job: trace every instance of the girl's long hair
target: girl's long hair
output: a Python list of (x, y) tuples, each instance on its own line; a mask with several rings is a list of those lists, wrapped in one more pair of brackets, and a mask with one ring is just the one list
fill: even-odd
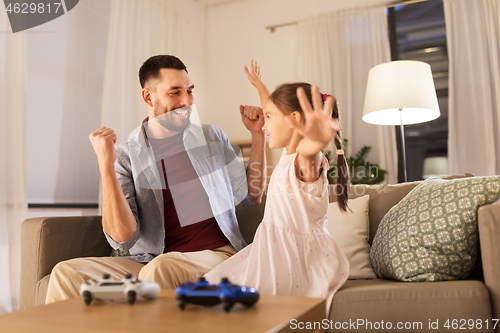
[[(288, 83), (278, 86), (274, 92), (269, 96), (269, 100), (284, 114), (287, 115), (297, 110), (304, 117), (296, 92), (299, 87), (303, 88), (309, 101), (312, 106), (311, 88), (311, 84), (299, 82), (297, 83)], [(344, 154), (337, 154), (337, 171), (335, 189), (335, 193), (340, 210), (344, 212), (350, 210), (347, 204), (348, 201), (349, 177), (350, 179), (348, 166)], [(334, 143), (337, 149), (342, 149), (342, 139), (339, 131), (337, 132), (334, 139)], [(339, 113), (337, 103), (335, 100), (333, 107), (332, 117), (339, 122)], [(320, 97), (324, 104), (323, 96)]]

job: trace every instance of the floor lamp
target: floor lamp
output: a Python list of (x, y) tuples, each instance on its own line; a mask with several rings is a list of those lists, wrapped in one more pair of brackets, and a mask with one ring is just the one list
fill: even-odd
[(404, 129), (404, 125), (420, 123), (434, 120), (440, 116), (440, 111), (431, 70), (429, 64), (419, 61), (402, 60), (385, 63), (373, 67), (369, 72), (362, 120), (368, 123), (380, 125), (399, 125), (401, 129), (404, 172), (404, 179), (407, 183), (407, 174)]

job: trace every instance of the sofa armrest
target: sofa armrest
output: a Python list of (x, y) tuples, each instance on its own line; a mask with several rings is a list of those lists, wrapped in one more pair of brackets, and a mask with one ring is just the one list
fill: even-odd
[[(481, 251), (482, 263), (485, 284), (489, 292), (491, 301), (493, 318), (500, 318), (500, 278), (499, 280), (500, 272), (500, 205), (496, 204), (491, 204), (480, 207), (478, 211), (478, 225)], [(496, 332), (500, 332), (500, 327), (497, 327)]]
[(79, 257), (102, 256), (109, 256), (112, 250), (106, 239), (102, 229), (101, 216), (76, 216), (72, 217), (48, 217), (27, 219), (21, 225), (21, 269), (20, 292), (20, 308), (30, 307), (34, 305), (37, 283), (45, 276), (51, 273), (52, 269), (58, 262)]

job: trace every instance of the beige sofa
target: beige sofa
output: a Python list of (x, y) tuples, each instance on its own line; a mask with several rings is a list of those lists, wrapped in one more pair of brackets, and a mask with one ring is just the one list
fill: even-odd
[[(479, 208), (478, 217), (482, 263), (468, 280), (441, 282), (402, 282), (382, 279), (366, 280), (348, 280), (335, 296), (330, 313), (330, 322), (324, 325), (343, 331), (384, 331), (390, 321), (394, 330), (400, 325), (413, 328), (407, 331), (426, 332), (454, 331), (452, 324), (456, 324), (458, 329), (464, 322), (468, 332), (493, 332), (491, 327), (495, 322), (491, 320), (500, 317), (500, 205), (487, 205)], [(89, 217), (50, 217), (29, 219), (23, 222), (22, 227), (21, 297), (20, 304), (21, 308), (43, 304), (51, 270), (57, 262), (71, 258), (89, 256), (108, 256), (111, 250), (102, 232), (100, 216)], [(369, 194), (370, 244), (382, 218), (389, 209), (403, 198), (418, 182), (397, 185), (373, 186), (351, 185), (352, 198)], [(251, 242), (255, 231), (263, 216), (264, 204), (249, 208), (237, 207), (237, 214), (241, 230), (247, 242)], [(439, 330), (429, 329), (429, 325), (435, 326), (437, 320)], [(474, 330), (469, 329), (470, 320), (474, 320)], [(443, 327), (448, 320), (451, 329)], [(500, 322), (495, 331), (500, 332)], [(482, 330), (477, 329), (481, 321)]]

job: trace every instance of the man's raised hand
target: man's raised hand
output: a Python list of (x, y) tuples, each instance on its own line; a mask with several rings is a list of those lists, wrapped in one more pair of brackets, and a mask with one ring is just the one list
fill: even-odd
[(106, 127), (102, 127), (89, 134), (89, 138), (96, 154), (98, 161), (100, 167), (114, 167), (114, 163), (116, 159), (116, 154), (114, 146), (116, 142), (117, 137), (113, 130)]

